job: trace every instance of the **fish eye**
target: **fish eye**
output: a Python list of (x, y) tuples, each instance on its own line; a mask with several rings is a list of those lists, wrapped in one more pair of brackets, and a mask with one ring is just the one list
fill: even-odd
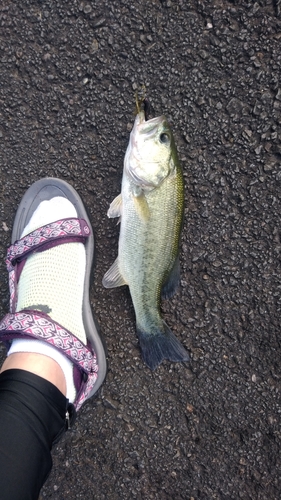
[(161, 133), (159, 138), (160, 142), (164, 144), (168, 144), (170, 141), (170, 136), (166, 133)]

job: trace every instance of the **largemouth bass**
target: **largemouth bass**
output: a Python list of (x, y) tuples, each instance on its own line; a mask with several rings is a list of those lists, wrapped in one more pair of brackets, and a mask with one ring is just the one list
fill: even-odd
[(171, 129), (163, 115), (146, 121), (144, 111), (139, 111), (136, 117), (125, 156), (121, 192), (112, 202), (108, 211), (108, 217), (120, 217), (120, 231), (118, 257), (103, 278), (103, 284), (107, 289), (128, 284), (136, 316), (136, 330), (143, 358), (148, 367), (153, 370), (165, 359), (176, 362), (190, 360), (187, 352), (161, 317), (160, 310), (160, 298), (168, 298), (174, 293), (179, 283), (180, 276), (179, 259), (179, 243), (183, 217), (184, 192), (183, 177)]

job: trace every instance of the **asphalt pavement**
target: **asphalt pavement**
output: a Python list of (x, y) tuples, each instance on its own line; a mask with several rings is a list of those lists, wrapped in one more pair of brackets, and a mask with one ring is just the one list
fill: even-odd
[[(278, 0), (243, 1), (157, 0), (82, 1), (50, 0), (12, 2), (2, 0), (0, 7), (0, 234), (1, 316), (8, 310), (8, 284), (4, 261), (17, 205), (28, 186), (42, 176), (62, 177), (77, 190), (87, 206), (96, 237), (96, 262), (91, 301), (108, 349), (109, 372), (98, 397), (87, 402), (80, 411), (74, 428), (66, 434), (53, 451), (53, 468), (39, 499), (68, 500), (167, 500), (279, 500), (281, 493), (280, 427), (281, 353), (280, 337), (281, 281), (280, 271), (281, 137), (281, 6)], [(135, 331), (134, 312), (127, 287), (105, 290), (101, 278), (117, 256), (119, 226), (105, 215), (109, 204), (120, 191), (124, 155), (134, 118), (136, 90), (144, 84), (155, 116), (165, 114), (172, 126), (185, 178), (185, 218), (181, 244), (181, 287), (173, 298), (162, 303), (163, 317), (190, 354), (192, 362), (179, 364), (165, 362), (152, 373), (142, 361)], [(1, 346), (1, 360), (6, 353)]]

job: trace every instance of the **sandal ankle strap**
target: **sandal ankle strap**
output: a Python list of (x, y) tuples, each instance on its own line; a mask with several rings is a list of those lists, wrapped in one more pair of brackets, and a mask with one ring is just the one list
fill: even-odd
[(90, 347), (85, 345), (76, 337), (58, 323), (54, 321), (48, 316), (40, 311), (30, 310), (24, 310), (14, 313), (8, 313), (0, 323), (0, 337), (2, 341), (10, 345), (13, 339), (18, 338), (32, 338), (45, 341), (57, 349), (70, 359), (73, 364), (79, 370), (81, 377), (74, 405), (77, 411), (89, 395), (96, 381), (98, 374), (98, 366), (96, 356)]

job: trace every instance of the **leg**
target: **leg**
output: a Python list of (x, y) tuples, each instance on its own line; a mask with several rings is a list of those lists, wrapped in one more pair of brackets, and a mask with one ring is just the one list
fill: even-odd
[[(11, 293), (15, 299), (11, 301), (11, 311), (0, 323), (0, 337), (11, 345), (8, 358), (4, 362), (0, 375), (0, 484), (1, 500), (37, 500), (39, 492), (51, 469), (52, 462), (50, 450), (63, 433), (69, 420), (72, 421), (81, 404), (98, 390), (104, 379), (106, 371), (106, 361), (104, 349), (92, 317), (88, 296), (89, 280), (93, 249), (88, 220), (81, 201), (76, 192), (63, 182), (52, 179), (46, 179), (34, 184), (24, 197), (16, 216), (12, 239), (15, 243), (9, 250), (9, 271), (12, 275)], [(59, 216), (60, 224), (53, 223)]]
[(10, 355), (4, 362), (0, 371), (0, 373), (10, 369), (17, 369), (26, 370), (47, 380), (56, 386), (61, 392), (65, 397), (66, 393), (66, 381), (62, 370), (58, 363), (50, 357), (35, 353), (26, 353), (19, 352)]
[(53, 444), (63, 433), (65, 429), (65, 417), (68, 405), (68, 401), (58, 388), (47, 380), (25, 370), (15, 369), (6, 369), (0, 375), (0, 488), (2, 500), (37, 500), (42, 486), (49, 474), (52, 466), (51, 449)]

